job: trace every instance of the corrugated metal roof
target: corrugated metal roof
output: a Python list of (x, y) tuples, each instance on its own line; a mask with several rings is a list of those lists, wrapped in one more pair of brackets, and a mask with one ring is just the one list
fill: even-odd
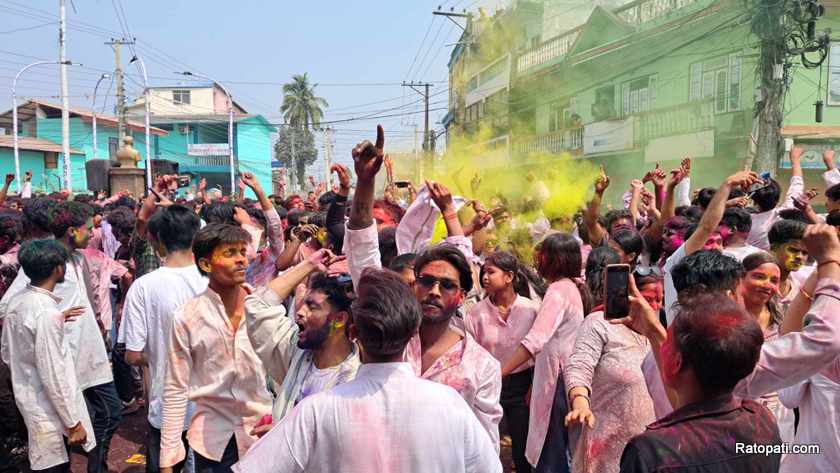
[[(20, 150), (62, 153), (62, 145), (48, 140), (29, 137), (18, 136), (18, 146)], [(6, 148), (13, 149), (14, 145), (14, 137), (11, 135), (0, 135), (0, 148)], [(71, 148), (70, 150), (71, 154), (84, 155), (84, 152)]]

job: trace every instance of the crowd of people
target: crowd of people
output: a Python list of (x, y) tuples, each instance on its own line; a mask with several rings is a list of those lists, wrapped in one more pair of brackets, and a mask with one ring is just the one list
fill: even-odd
[[(253, 174), (241, 173), (239, 193), (227, 197), (202, 185), (194, 192), (178, 191), (178, 176), (160, 176), (142, 201), (124, 192), (108, 197), (66, 192), (25, 197), (8, 195), (11, 175), (0, 193), (0, 309), (2, 348), (0, 471), (70, 472), (70, 450), (86, 452), (88, 473), (108, 471), (110, 441), (124, 417), (146, 406), (145, 469), (149, 472), (502, 472), (501, 445), (509, 446), (515, 472), (572, 472), (735, 471), (768, 472), (840, 471), (840, 177), (831, 150), (825, 152), (825, 190), (805, 190), (799, 148), (791, 149), (792, 177), (785, 193), (774, 178), (745, 170), (729, 176), (716, 188), (691, 189), (692, 161), (687, 158), (669, 172), (657, 167), (629, 183), (621, 209), (601, 211), (603, 196), (613, 182), (602, 169), (593, 187), (593, 197), (573, 219), (531, 222), (532, 253), (498, 243), (497, 233), (516, 220), (519, 204), (500, 197), (492, 210), (433, 181), (414, 188), (395, 185), (381, 126), (374, 142), (364, 141), (352, 150), (355, 179), (343, 165), (332, 166), (338, 182), (334, 189), (316, 188), (304, 195), (266, 194)], [(607, 271), (615, 265), (628, 265), (627, 312), (617, 319), (609, 313)], [(824, 193), (827, 213), (817, 214), (810, 202)], [(376, 179), (387, 168), (385, 194), (376, 195)], [(795, 447), (817, 446), (806, 454)]]

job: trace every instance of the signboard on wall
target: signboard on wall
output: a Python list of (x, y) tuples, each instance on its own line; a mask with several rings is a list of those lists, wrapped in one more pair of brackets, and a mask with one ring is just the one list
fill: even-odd
[(229, 156), (229, 147), (227, 143), (208, 143), (204, 144), (187, 144), (188, 149), (187, 154), (191, 156)]
[[(826, 169), (822, 159), (823, 152), (827, 149), (833, 149), (835, 152), (835, 164), (840, 156), (840, 141), (834, 142), (825, 141), (815, 142), (808, 142), (796, 141), (794, 145), (805, 149), (801, 159), (801, 165), (803, 169), (813, 169), (824, 170)], [(788, 152), (784, 152), (779, 164), (780, 169), (791, 169), (791, 164), (789, 157)]]
[(698, 132), (670, 136), (653, 139), (649, 141), (645, 149), (645, 162), (652, 163), (682, 159), (682, 156), (690, 156), (694, 158), (706, 158), (713, 157), (715, 153), (715, 134), (714, 130), (707, 130)]
[(586, 125), (584, 129), (584, 155), (601, 153), (627, 150), (634, 148), (634, 117), (629, 117), (622, 120), (613, 120), (597, 122)]

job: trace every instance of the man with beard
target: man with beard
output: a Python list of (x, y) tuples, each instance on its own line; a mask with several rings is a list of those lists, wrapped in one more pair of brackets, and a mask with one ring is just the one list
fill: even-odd
[[(418, 255), (414, 270), (416, 277), (414, 293), (422, 308), (422, 320), (418, 335), (413, 337), (406, 348), (405, 357), (419, 377), (452, 386), (465, 400), (488, 433), (495, 447), (499, 448), (498, 424), (502, 416), (500, 401), (501, 387), (501, 372), (499, 362), (466, 333), (454, 327), (452, 320), (473, 285), (471, 268), (465, 256), (456, 246), (444, 244), (429, 249)], [(373, 201), (375, 178), (384, 160), (384, 130), (378, 125), (376, 144), (365, 141), (356, 146), (352, 152), (357, 179), (357, 185), (350, 217), (347, 227), (344, 246), (353, 280), (357, 285), (364, 268), (380, 268), (380, 256), (375, 222), (373, 216)], [(450, 192), (440, 184), (430, 182), (427, 186), (432, 197), (442, 214), (450, 236), (464, 235)]]
[[(285, 417), (294, 406), (310, 395), (325, 391), (354, 379), (360, 364), (358, 347), (348, 338), (347, 331), (350, 323), (351, 281), (348, 275), (333, 277), (323, 274), (329, 265), (344, 258), (335, 257), (329, 250), (323, 249), (314, 253), (302, 262), (278, 277), (246, 299), (245, 310), (249, 340), (276, 385), (272, 419), (275, 424)], [(288, 316), (283, 303), (299, 284), (309, 277), (309, 286), (303, 302), (294, 319)], [(256, 427), (253, 433), (260, 436), (272, 428), (271, 422)]]

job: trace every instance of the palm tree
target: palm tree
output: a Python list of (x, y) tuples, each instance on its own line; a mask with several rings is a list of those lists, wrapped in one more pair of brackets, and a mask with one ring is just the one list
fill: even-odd
[[(310, 85), (307, 74), (302, 75), (292, 75), (292, 82), (283, 85), (283, 103), (281, 107), (285, 121), (300, 134), (310, 134), (309, 128), (318, 126), (323, 116), (323, 109), (329, 106), (325, 99), (316, 96), (314, 91), (316, 84)], [(291, 145), (290, 163), (295, 175), (291, 177), (292, 183), (296, 177), (301, 189), (304, 185), (306, 166), (312, 164), (317, 157), (317, 150), (310, 160), (308, 154), (302, 155), (296, 152), (294, 138), (292, 138)]]
[(301, 128), (317, 127), (323, 116), (323, 109), (329, 106), (325, 99), (316, 96), (314, 90), (317, 85), (310, 85), (307, 74), (301, 75), (294, 75), (291, 82), (283, 85), (283, 102), (281, 110), (287, 123), (294, 127)]

